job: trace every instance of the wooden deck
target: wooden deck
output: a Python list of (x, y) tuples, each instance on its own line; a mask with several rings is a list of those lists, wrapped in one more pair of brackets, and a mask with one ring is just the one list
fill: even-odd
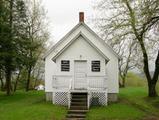
[(86, 83), (84, 87), (77, 87), (76, 83), (74, 81), (73, 76), (65, 75), (55, 75), (57, 76), (53, 76), (52, 84), (53, 88), (53, 103), (56, 104), (56, 103), (60, 104), (60, 103), (64, 104), (66, 103), (69, 108), (71, 107), (71, 103), (72, 97), (71, 95), (74, 93), (87, 93), (87, 108), (89, 109), (90, 106), (94, 97), (99, 98), (99, 101), (101, 105), (107, 105), (107, 80), (105, 76), (87, 76), (86, 79)]

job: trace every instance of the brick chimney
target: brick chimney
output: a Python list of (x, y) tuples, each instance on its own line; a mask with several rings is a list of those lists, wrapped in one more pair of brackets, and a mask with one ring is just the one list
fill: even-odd
[(79, 15), (79, 22), (84, 22), (84, 12), (80, 12)]

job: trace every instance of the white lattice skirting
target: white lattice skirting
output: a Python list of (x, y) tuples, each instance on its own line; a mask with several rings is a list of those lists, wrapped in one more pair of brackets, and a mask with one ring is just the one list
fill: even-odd
[[(89, 95), (88, 100), (89, 98), (89, 105), (107, 105), (107, 92), (93, 92), (95, 91), (91, 92), (87, 95)], [(55, 104), (67, 106), (69, 105), (70, 99), (69, 100), (70, 93), (68, 92), (54, 92), (53, 95), (53, 103)]]
[(54, 93), (53, 94), (53, 103), (56, 104), (61, 105), (68, 106), (68, 94), (70, 93), (66, 92), (56, 92)]
[(90, 95), (90, 104), (93, 105), (107, 105), (107, 92), (91, 92)]

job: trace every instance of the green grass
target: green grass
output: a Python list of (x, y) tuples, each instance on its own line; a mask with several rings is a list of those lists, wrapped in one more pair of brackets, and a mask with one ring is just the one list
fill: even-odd
[(133, 106), (122, 103), (115, 103), (117, 104), (112, 104), (108, 106), (110, 107), (92, 107), (90, 110), (90, 111), (87, 116), (88, 116), (87, 119), (90, 120), (134, 120), (135, 117), (135, 119), (140, 118), (145, 115), (144, 112), (141, 111), (134, 107)]
[[(146, 80), (143, 79), (136, 75), (132, 73), (129, 73), (126, 80), (126, 88), (121, 88), (120, 90), (119, 97), (119, 101), (116, 103), (111, 103), (107, 106), (105, 106), (91, 107), (90, 110), (87, 115), (87, 120), (150, 120), (149, 116), (159, 117), (159, 97), (155, 98), (148, 98), (147, 95)], [(65, 107), (53, 105), (53, 104), (49, 102), (45, 102), (45, 93), (41, 91), (31, 91), (29, 92), (19, 91), (14, 94), (15, 95), (7, 96), (6, 97), (5, 93), (0, 92), (0, 120), (63, 120), (66, 115), (67, 111), (67, 108)], [(157, 86), (158, 94), (159, 92), (159, 82)]]
[[(126, 80), (126, 88), (121, 88), (120, 90), (119, 97), (119, 101), (116, 103), (111, 103), (107, 106), (103, 107), (92, 107), (87, 115), (87, 119), (90, 120), (144, 120), (142, 119), (150, 120), (149, 117), (151, 118), (151, 116), (159, 118), (159, 97), (155, 98), (148, 98), (147, 95), (148, 95), (146, 85), (147, 87), (147, 83), (145, 79), (138, 76), (132, 73), (128, 73)], [(159, 83), (158, 83), (156, 88), (159, 94)]]
[(7, 96), (3, 93), (0, 92), (0, 120), (60, 120), (64, 119), (64, 118), (66, 114), (66, 108), (64, 107), (52, 105), (54, 104), (47, 102), (45, 102), (44, 92), (40, 91), (31, 91), (27, 93), (22, 91), (19, 91), (14, 94), (15, 95)]
[[(158, 116), (159, 114), (159, 97), (155, 98), (150, 98), (146, 97), (147, 95), (146, 88), (142, 87), (127, 87), (129, 88), (124, 88), (120, 89), (119, 100), (117, 103), (110, 103), (110, 105), (109, 106), (101, 107), (92, 107), (87, 115), (87, 119), (90, 120), (141, 120), (146, 117), (151, 116)], [(158, 104), (158, 108), (157, 106)]]
[(146, 113), (149, 113), (153, 115), (159, 115), (159, 97), (153, 98), (151, 98), (147, 97), (148, 93), (147, 92), (147, 88), (145, 87), (127, 87), (129, 88), (121, 89), (120, 88), (120, 92), (119, 96), (120, 98), (125, 100), (127, 101), (134, 106), (142, 110)]

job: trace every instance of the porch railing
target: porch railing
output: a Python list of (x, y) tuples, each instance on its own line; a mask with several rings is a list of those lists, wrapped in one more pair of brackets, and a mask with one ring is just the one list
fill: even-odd
[(87, 76), (87, 82), (88, 86), (87, 84), (88, 88), (86, 89), (91, 90), (95, 90), (102, 89), (100, 90), (105, 89), (107, 88), (107, 80), (106, 76)]
[(71, 89), (72, 85), (72, 76), (66, 75), (54, 75), (53, 77), (52, 84), (53, 88), (58, 89)]
[[(52, 82), (53, 88), (57, 89), (61, 89), (61, 90), (65, 89), (70, 90), (74, 89), (74, 84), (76, 84), (73, 79), (73, 76), (69, 75), (54, 75), (53, 78)], [(85, 85), (87, 90), (103, 90), (107, 88), (107, 80), (106, 76), (87, 76), (86, 79), (87, 82), (84, 82), (88, 85)]]

